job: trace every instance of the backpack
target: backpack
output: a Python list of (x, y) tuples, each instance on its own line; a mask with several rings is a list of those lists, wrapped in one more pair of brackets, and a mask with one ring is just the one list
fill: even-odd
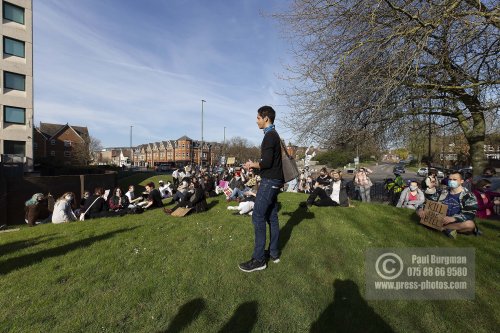
[(425, 177), (422, 181), (420, 185), (421, 189), (421, 190), (425, 191), (427, 188), (427, 186), (426, 181), (428, 177)]

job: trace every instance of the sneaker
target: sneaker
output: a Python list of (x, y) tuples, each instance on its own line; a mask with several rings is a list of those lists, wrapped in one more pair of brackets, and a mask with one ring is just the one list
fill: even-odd
[(251, 272), (259, 270), (263, 270), (266, 269), (267, 265), (265, 261), (266, 260), (259, 261), (253, 258), (252, 259), (246, 262), (239, 264), (240, 271), (241, 270), (245, 272)]
[(280, 261), (280, 257), (278, 256), (276, 257), (270, 256), (270, 260), (274, 262), (272, 263), (279, 263)]
[(457, 238), (457, 231), (455, 230), (454, 230), (447, 229), (443, 230), (443, 232), (447, 237), (455, 239)]
[(273, 261), (273, 263), (279, 263), (280, 261), (280, 256), (278, 255), (275, 257), (270, 255), (270, 254), (269, 250), (265, 250), (265, 257), (268, 261), (269, 260)]
[(473, 232), (474, 235), (476, 236), (480, 236), (484, 233), (477, 227), (476, 226)]

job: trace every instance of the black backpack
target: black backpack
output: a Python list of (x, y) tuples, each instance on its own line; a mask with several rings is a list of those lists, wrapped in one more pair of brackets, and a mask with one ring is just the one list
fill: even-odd
[(428, 177), (429, 176), (425, 177), (422, 181), (420, 185), (421, 186), (421, 190), (425, 191), (427, 188), (427, 186), (426, 181)]

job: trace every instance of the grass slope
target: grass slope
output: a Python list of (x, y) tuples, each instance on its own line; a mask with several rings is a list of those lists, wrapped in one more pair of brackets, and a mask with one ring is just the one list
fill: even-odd
[[(438, 332), (494, 332), (499, 326), (500, 310), (498, 281), (500, 276), (498, 267), (499, 223), (482, 222), (484, 237), (462, 236), (454, 241), (421, 226), (412, 218), (411, 211), (375, 204), (356, 203), (356, 208), (313, 208), (308, 211), (296, 208), (305, 195), (284, 193), (279, 196), (281, 204), (280, 213), (282, 260), (279, 264), (271, 263), (265, 271), (248, 274), (239, 271), (236, 264), (250, 258), (253, 246), (253, 229), (250, 217), (232, 215), (222, 197), (211, 199), (213, 207), (206, 213), (179, 218), (167, 216), (160, 210), (149, 211), (144, 214), (59, 225), (48, 224), (0, 235), (0, 281), (2, 288), (0, 303), (0, 331), (10, 332), (213, 332)], [(476, 299), (471, 301), (365, 301), (364, 252), (369, 247), (474, 247), (476, 251)]]

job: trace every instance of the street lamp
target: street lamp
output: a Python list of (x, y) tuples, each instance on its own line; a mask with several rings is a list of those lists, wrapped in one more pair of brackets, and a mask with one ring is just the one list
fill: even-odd
[(133, 164), (133, 157), (134, 159), (132, 148), (132, 133), (133, 125), (131, 125), (130, 128), (130, 155), (131, 153), (130, 158), (130, 163), (132, 167)]
[(202, 99), (201, 102), (201, 107), (202, 105), (201, 112), (201, 143), (199, 159), (200, 160), (199, 165), (201, 167), (202, 167), (202, 163), (203, 147), (203, 107), (205, 102), (206, 104), (206, 101)]
[(223, 149), (224, 165), (225, 167), (226, 161), (226, 128), (224, 125), (224, 134)]

